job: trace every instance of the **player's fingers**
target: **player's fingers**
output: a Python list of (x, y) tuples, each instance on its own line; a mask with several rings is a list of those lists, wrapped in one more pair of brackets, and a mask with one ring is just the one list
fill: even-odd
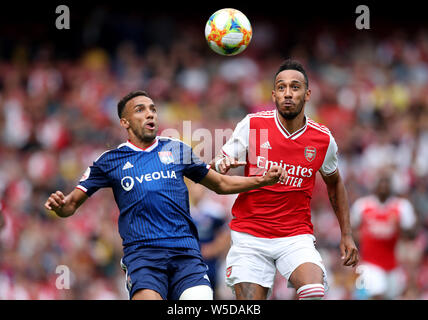
[(274, 181), (278, 182), (280, 180), (282, 173), (282, 169), (283, 168), (279, 167), (276, 166), (271, 168), (271, 174), (274, 180)]
[(356, 249), (352, 248), (348, 248), (347, 250), (346, 248), (346, 256), (344, 260), (344, 265), (347, 266), (353, 266), (356, 264), (356, 260), (357, 256), (356, 257), (357, 252)]
[(349, 262), (351, 258), (351, 252), (347, 250), (346, 249), (346, 253), (345, 256), (343, 260), (343, 265), (348, 266), (349, 264)]
[(45, 208), (49, 210), (52, 210), (52, 208), (49, 202), (50, 201), (46, 201), (44, 205)]
[(220, 174), (221, 172), (222, 174), (226, 173), (228, 169), (224, 161), (221, 161), (219, 165)]
[(230, 158), (229, 157), (225, 157), (223, 161), (222, 162), (225, 168), (228, 169), (230, 168), (231, 162)]
[(65, 195), (60, 191), (56, 191), (55, 194), (62, 200), (66, 199), (65, 198)]
[(344, 246), (342, 245), (340, 245), (341, 259), (344, 260), (346, 256), (346, 250)]
[(244, 166), (248, 163), (245, 161), (238, 161), (234, 160), (233, 165), (234, 166), (230, 166), (234, 168), (241, 166)]
[(54, 194), (51, 194), (50, 198), (49, 198), (51, 206), (53, 205), (55, 207), (59, 207), (63, 204), (63, 200), (61, 200), (61, 199), (56, 193), (52, 193)]
[(355, 249), (352, 249), (352, 253), (351, 258), (349, 262), (349, 266), (355, 267), (359, 260), (358, 253), (359, 252)]
[(276, 167), (275, 170), (275, 174), (278, 178), (278, 180), (281, 176), (282, 172), (282, 168), (280, 167)]
[(280, 177), (280, 181), (284, 183), (285, 183), (286, 177), (287, 179), (287, 174), (286, 170), (282, 170), (281, 176)]
[(55, 199), (49, 198), (45, 205), (45, 207), (49, 209), (49, 210), (53, 210), (54, 208), (58, 208), (59, 206), (59, 204), (54, 200)]

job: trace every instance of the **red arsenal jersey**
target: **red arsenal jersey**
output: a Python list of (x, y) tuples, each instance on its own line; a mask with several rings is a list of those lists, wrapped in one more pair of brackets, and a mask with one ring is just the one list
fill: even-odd
[(373, 195), (358, 199), (351, 208), (351, 221), (353, 226), (359, 228), (360, 232), (360, 252), (362, 261), (374, 264), (386, 270), (394, 269), (397, 265), (395, 253), (396, 246), (400, 233), (401, 229), (409, 229), (413, 227), (416, 221), (415, 213), (412, 206), (409, 201), (403, 198), (393, 197), (389, 198), (385, 203), (381, 203), (378, 198)]
[(290, 134), (281, 123), (276, 110), (249, 114), (242, 121), (238, 123), (232, 136), (222, 148), (222, 152), (227, 156), (246, 161), (245, 176), (260, 176), (265, 174), (272, 165), (278, 165), (287, 170), (288, 176), (286, 182), (264, 187), (239, 194), (232, 208), (233, 219), (230, 224), (232, 230), (248, 233), (258, 237), (269, 238), (285, 237), (313, 233), (313, 226), (311, 220), (310, 202), (315, 181), (317, 171), (329, 176), (337, 171), (337, 146), (333, 137), (328, 129), (306, 117), (305, 125), (294, 133)]

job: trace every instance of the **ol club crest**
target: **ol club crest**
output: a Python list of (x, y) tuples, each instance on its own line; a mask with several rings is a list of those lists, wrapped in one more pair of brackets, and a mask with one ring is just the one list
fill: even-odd
[(161, 162), (165, 164), (169, 164), (174, 162), (174, 159), (171, 151), (161, 151), (159, 152), (158, 153), (159, 157)]
[(304, 151), (305, 157), (309, 162), (311, 162), (315, 159), (316, 155), (316, 148), (311, 146), (307, 146)]

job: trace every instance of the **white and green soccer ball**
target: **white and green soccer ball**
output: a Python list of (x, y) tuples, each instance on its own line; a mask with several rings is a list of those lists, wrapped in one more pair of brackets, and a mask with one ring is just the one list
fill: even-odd
[(226, 8), (216, 11), (208, 20), (205, 29), (205, 36), (209, 46), (212, 50), (219, 54), (229, 56), (237, 55), (245, 50), (248, 46), (252, 37), (252, 27), (247, 17), (243, 13), (238, 10), (230, 8)]

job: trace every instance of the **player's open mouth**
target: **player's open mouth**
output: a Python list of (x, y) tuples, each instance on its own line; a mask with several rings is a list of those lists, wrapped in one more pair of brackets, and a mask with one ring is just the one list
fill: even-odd
[(153, 122), (149, 122), (145, 124), (145, 127), (151, 130), (155, 129), (155, 123)]

